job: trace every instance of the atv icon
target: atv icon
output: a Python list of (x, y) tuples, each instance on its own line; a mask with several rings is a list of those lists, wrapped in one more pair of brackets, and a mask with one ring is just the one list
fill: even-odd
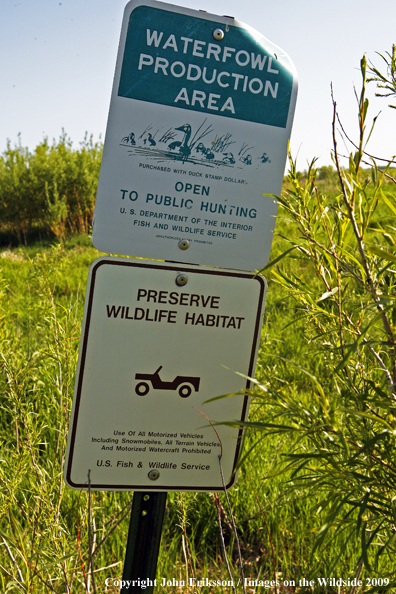
[(135, 392), (140, 396), (144, 396), (149, 392), (150, 386), (148, 382), (151, 382), (153, 389), (178, 391), (178, 393), (182, 398), (186, 398), (190, 396), (192, 392), (193, 387), (197, 393), (199, 390), (200, 378), (191, 376), (178, 376), (172, 381), (168, 382), (160, 380), (159, 373), (163, 366), (160, 366), (155, 372), (154, 374), (149, 374), (135, 373), (135, 380), (147, 380), (145, 381), (141, 381), (135, 385)]

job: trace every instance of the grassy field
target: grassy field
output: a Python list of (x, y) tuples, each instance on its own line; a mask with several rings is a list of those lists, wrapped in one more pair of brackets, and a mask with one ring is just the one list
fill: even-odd
[[(63, 483), (62, 472), (75, 372), (87, 274), (90, 263), (101, 254), (93, 248), (87, 235), (72, 235), (61, 243), (41, 244), (5, 249), (0, 253), (1, 278), (0, 381), (2, 415), (0, 423), (1, 458), (0, 535), (1, 564), (0, 587), (2, 592), (31, 592), (35, 594), (50, 592), (119, 592), (115, 585), (106, 585), (105, 579), (121, 577), (132, 494), (120, 492), (93, 492), (89, 507), (87, 493), (71, 491)], [(240, 540), (245, 578), (262, 581), (262, 585), (246, 585), (246, 592), (353, 592), (353, 588), (346, 586), (319, 586), (318, 578), (362, 579), (364, 586), (357, 591), (385, 591), (381, 582), (364, 580), (389, 580), (394, 566), (393, 550), (378, 557), (372, 546), (367, 552), (367, 564), (362, 562), (360, 536), (345, 519), (345, 525), (331, 525), (318, 547), (318, 538), (328, 517), (322, 491), (307, 481), (300, 480), (294, 468), (287, 469), (290, 454), (305, 442), (301, 435), (252, 428), (247, 431), (246, 450), (259, 440), (259, 444), (243, 464), (237, 485), (229, 494)], [(312, 405), (313, 392), (310, 380), (289, 362), (303, 367), (316, 376), (326, 378), (328, 366), (325, 353), (315, 345), (292, 291), (288, 293), (279, 281), (279, 274), (297, 274), (308, 284), (312, 281), (313, 267), (309, 260), (301, 261), (293, 252), (266, 273), (270, 283), (256, 377), (263, 386), (285, 387), (302, 407)], [(168, 499), (158, 569), (159, 578), (186, 580), (190, 577), (229, 580), (221, 546), (217, 518), (220, 509), (227, 551), (235, 582), (239, 579), (236, 541), (225, 495), (170, 493)], [(299, 229), (282, 208), (279, 214), (271, 259), (276, 259), (289, 245), (286, 238), (298, 241)], [(262, 399), (262, 390), (256, 388), (249, 419), (257, 423), (266, 423), (271, 416), (271, 404)], [(337, 180), (318, 180), (317, 187), (332, 200), (340, 193)], [(93, 577), (88, 568), (88, 525), (93, 533)], [(203, 594), (226, 590), (221, 587), (204, 586), (198, 590)], [(379, 208), (372, 220), (373, 227), (383, 221), (384, 214)], [(158, 587), (158, 592), (188, 591), (183, 587)], [(315, 588), (298, 584), (303, 578), (315, 581)], [(396, 196), (392, 186), (385, 188), (391, 198)], [(378, 547), (382, 546), (381, 533), (375, 535)], [(270, 587), (270, 580), (278, 580), (278, 587)], [(352, 509), (349, 520), (358, 513)]]
[[(1, 390), (3, 394), (1, 432), (3, 457), (1, 469), (2, 494), (1, 509), (4, 560), (1, 590), (43, 592), (49, 591), (64, 592), (62, 583), (68, 583), (74, 592), (93, 591), (87, 567), (87, 495), (65, 488), (62, 481), (62, 466), (74, 378), (88, 266), (100, 254), (91, 246), (88, 237), (80, 236), (62, 245), (4, 250), (1, 255), (2, 281), (2, 324), (1, 341), (2, 361)], [(278, 474), (284, 444), (280, 438), (262, 442), (255, 456), (244, 465), (237, 486), (230, 495), (241, 541), (246, 577), (274, 579), (274, 575), (299, 576), (309, 571), (307, 555), (313, 536), (308, 500), (302, 492), (283, 492)], [(228, 579), (220, 545), (216, 503), (213, 494), (169, 494), (158, 575), (185, 579), (190, 576)], [(92, 523), (97, 548), (94, 555), (98, 592), (116, 592), (116, 588), (104, 588), (104, 577), (121, 575), (128, 523), (127, 516), (100, 547), (100, 542), (118, 521), (118, 514), (131, 502), (132, 494), (94, 492), (92, 496)], [(235, 541), (224, 495), (220, 496), (227, 550), (235, 568)], [(271, 340), (268, 325), (264, 327), (264, 341), (269, 347)], [(186, 537), (191, 559), (186, 560)], [(297, 521), (299, 525), (298, 533), (294, 529)]]
[[(386, 54), (387, 72), (384, 76), (361, 60), (362, 90), (358, 100), (359, 137), (344, 168), (338, 165), (338, 174), (327, 167), (298, 173), (293, 162), (281, 196), (270, 265), (264, 271), (269, 287), (250, 416), (246, 424), (245, 457), (236, 487), (229, 491), (230, 509), (225, 494), (171, 493), (168, 497), (158, 565), (158, 580), (176, 580), (175, 585), (158, 586), (157, 592), (209, 592), (349, 594), (396, 592), (396, 268), (396, 169), (380, 170), (365, 153), (367, 127), (366, 71), (394, 96), (395, 49)], [(102, 147), (87, 137), (76, 151), (65, 134), (50, 147), (46, 139), (31, 153), (19, 145), (8, 148), (0, 158), (0, 415), (0, 591), (6, 593), (115, 593), (120, 590), (114, 580), (122, 575), (132, 493), (121, 492), (79, 492), (66, 488), (63, 481), (63, 468), (87, 277), (89, 264), (101, 254), (92, 247), (89, 234)], [(219, 516), (235, 588), (215, 585), (183, 586), (189, 579), (230, 580), (218, 529)], [(233, 518), (237, 527), (246, 586), (239, 584), (238, 550)]]

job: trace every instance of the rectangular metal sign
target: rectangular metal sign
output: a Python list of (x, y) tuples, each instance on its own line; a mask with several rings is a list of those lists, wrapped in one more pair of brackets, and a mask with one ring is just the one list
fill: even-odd
[(297, 80), (293, 64), (285, 53), (256, 30), (231, 17), (224, 17), (153, 1), (134, 0), (126, 5), (115, 75), (94, 216), (93, 243), (100, 251), (249, 270), (261, 269), (268, 262), (277, 208), (273, 195), (280, 194), (297, 93)]
[(65, 468), (66, 483), (74, 489), (87, 488), (89, 470), (92, 489), (109, 490), (221, 490), (223, 486), (220, 471), (219, 454), (227, 488), (232, 485), (241, 446), (242, 432), (236, 428), (216, 424), (216, 432), (210, 423), (246, 420), (248, 412), (248, 397), (244, 394), (208, 402), (212, 398), (225, 394), (237, 393), (251, 387), (248, 378), (254, 375), (265, 301), (266, 283), (262, 276), (252, 277), (249, 273), (146, 261), (104, 257), (95, 261), (90, 268)]

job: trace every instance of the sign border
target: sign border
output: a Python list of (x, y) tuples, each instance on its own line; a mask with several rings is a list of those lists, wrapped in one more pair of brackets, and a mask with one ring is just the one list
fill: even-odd
[[(125, 7), (118, 48), (104, 141), (104, 151), (95, 203), (92, 237), (93, 245), (100, 251), (153, 259), (178, 260), (213, 266), (250, 271), (263, 269), (269, 260), (274, 229), (277, 208), (267, 211), (264, 201), (280, 195), (287, 157), (287, 145), (290, 140), (297, 98), (298, 82), (296, 68), (288, 53), (258, 30), (236, 18), (154, 0), (130, 0)], [(136, 228), (123, 222), (118, 229), (120, 213), (116, 211), (126, 204), (116, 199), (127, 185), (113, 188), (112, 175), (119, 176), (118, 170), (112, 173), (114, 151), (113, 134), (119, 125), (120, 110), (120, 100), (132, 102), (146, 113), (146, 109), (155, 113), (156, 106), (180, 114), (180, 119), (204, 116), (230, 125), (234, 122), (238, 131), (240, 126), (263, 126), (279, 136), (276, 146), (284, 151), (283, 158), (277, 155), (270, 184), (267, 188), (265, 173), (256, 183), (258, 192), (251, 206), (256, 206), (256, 200), (260, 200), (261, 234), (257, 220), (252, 237), (257, 253), (261, 254), (259, 259), (243, 249), (244, 238), (237, 238), (235, 247), (224, 238), (216, 238), (213, 245), (192, 244), (188, 252), (179, 252), (177, 246), (179, 240), (191, 240), (194, 235), (185, 230), (175, 231), (177, 238), (165, 237), (157, 238), (153, 230), (139, 224)], [(128, 34), (129, 23), (134, 11), (141, 7), (150, 8), (203, 21), (218, 26), (231, 27), (254, 40), (265, 41), (278, 60), (284, 60), (292, 80), (292, 86), (285, 128), (250, 120), (226, 117), (218, 112), (210, 113), (181, 106), (160, 104), (147, 100), (118, 96)], [(154, 177), (148, 178), (142, 169), (140, 178), (136, 170), (123, 182), (130, 184), (129, 190), (133, 190), (132, 181), (136, 179), (145, 184), (152, 178), (156, 189), (158, 180)], [(135, 223), (140, 221), (138, 215), (133, 214), (134, 219), (124, 218)], [(219, 195), (228, 191), (222, 182)], [(168, 181), (177, 181), (173, 172)], [(176, 213), (173, 205), (170, 212)], [(252, 195), (257, 192), (253, 186)], [(114, 242), (113, 237), (121, 238)], [(236, 204), (244, 207), (238, 200)], [(201, 215), (193, 213), (194, 218)], [(172, 190), (166, 189), (165, 195)]]
[[(67, 467), (65, 467), (65, 480), (69, 487), (76, 489), (88, 489), (87, 482), (83, 484), (74, 483), (71, 479), (72, 464), (77, 427), (79, 409), (82, 396), (82, 387), (89, 335), (90, 324), (95, 288), (95, 280), (98, 269), (104, 265), (112, 265), (170, 271), (241, 278), (245, 278), (258, 281), (260, 285), (260, 290), (254, 332), (247, 376), (252, 379), (255, 369), (262, 325), (262, 318), (265, 304), (267, 285), (265, 278), (260, 275), (256, 275), (243, 271), (233, 271), (229, 269), (216, 269), (178, 263), (164, 263), (140, 260), (136, 261), (128, 259), (103, 256), (92, 263), (88, 279), (89, 287), (89, 294), (86, 298), (83, 322), (83, 334), (80, 340), (80, 348), (72, 411), (67, 452)], [(151, 491), (155, 492), (174, 491), (194, 492), (199, 491), (216, 491), (225, 489), (223, 485), (216, 487), (209, 486), (189, 487), (165, 485), (160, 488), (154, 484), (140, 485), (111, 485), (94, 483), (88, 487), (93, 490), (124, 491)], [(225, 488), (229, 489), (235, 483), (237, 475), (237, 465), (242, 447), (243, 437), (243, 430), (241, 427), (238, 432), (231, 478)], [(245, 422), (248, 410), (249, 397), (245, 394), (240, 421)], [(244, 389), (250, 389), (251, 382), (248, 378)]]

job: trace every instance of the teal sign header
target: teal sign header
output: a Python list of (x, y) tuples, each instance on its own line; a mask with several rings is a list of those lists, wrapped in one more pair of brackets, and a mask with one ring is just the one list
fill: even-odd
[[(118, 92), (119, 96), (211, 114), (286, 128), (293, 85), (293, 78), (287, 63), (278, 61), (277, 48), (256, 32), (254, 37), (247, 29), (142, 5), (134, 9), (130, 16)], [(217, 27), (225, 32), (223, 40), (214, 40), (213, 32)]]

